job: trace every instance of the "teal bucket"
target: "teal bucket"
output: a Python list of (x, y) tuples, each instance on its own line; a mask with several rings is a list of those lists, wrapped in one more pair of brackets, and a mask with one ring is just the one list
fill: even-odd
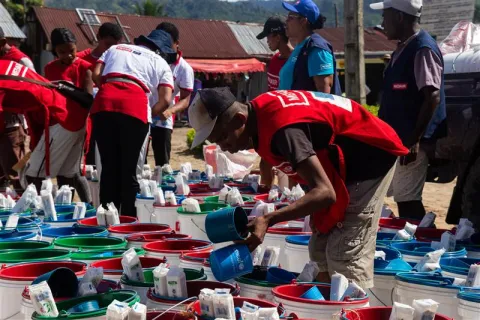
[(54, 244), (55, 248), (68, 249), (74, 251), (81, 251), (104, 250), (109, 250), (122, 249), (126, 248), (127, 242), (123, 239), (112, 237), (104, 237), (82, 236), (72, 236), (70, 237), (61, 237), (54, 240)]
[(15, 231), (4, 231), (0, 233), (0, 242), (22, 241), (31, 240), (36, 240), (37, 236), (37, 233), (26, 231), (19, 231), (13, 230)]
[[(435, 251), (435, 249), (431, 248), (431, 243), (422, 242), (410, 241), (412, 242), (396, 243), (392, 244), (392, 247), (397, 250), (401, 253), (404, 260), (408, 262), (420, 262), (427, 253)], [(460, 258), (467, 257), (467, 250), (463, 247), (457, 246), (454, 252), (445, 252), (442, 256), (442, 258)]]

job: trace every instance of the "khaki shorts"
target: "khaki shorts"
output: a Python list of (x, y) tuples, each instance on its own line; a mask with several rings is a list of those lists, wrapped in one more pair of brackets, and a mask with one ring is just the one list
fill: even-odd
[(393, 176), (394, 168), (383, 178), (375, 179), (347, 186), (350, 196), (350, 203), (345, 214), (345, 220), (327, 234), (313, 233), (309, 245), (310, 260), (318, 263), (321, 272), (329, 272), (330, 276), (336, 272), (341, 273), (349, 279), (354, 281), (360, 286), (365, 289), (373, 287), (374, 267), (374, 260), (376, 244), (376, 237), (384, 199)]
[(427, 174), (429, 161), (427, 154), (424, 148), (421, 146), (417, 155), (416, 161), (405, 166), (401, 166), (398, 159), (390, 190), (395, 202), (421, 201)]

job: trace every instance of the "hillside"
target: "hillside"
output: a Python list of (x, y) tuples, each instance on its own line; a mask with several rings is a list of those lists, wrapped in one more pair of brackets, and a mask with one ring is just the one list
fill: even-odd
[[(248, 22), (255, 22), (262, 23), (270, 16), (277, 14), (286, 15), (286, 11), (282, 8), (282, 0), (253, 0), (233, 2), (214, 0), (157, 0), (164, 5), (164, 10), (168, 16), (173, 17), (200, 19), (209, 19)], [(117, 13), (135, 13), (133, 1), (125, 0), (111, 0), (107, 1), (95, 0), (45, 0), (45, 6), (71, 9), (78, 8), (91, 8), (99, 11)], [(343, 0), (315, 0), (322, 12), (327, 18), (327, 26), (331, 27), (335, 26), (335, 16), (334, 3), (337, 3), (339, 21), (339, 25), (342, 25), (343, 17)], [(365, 0), (365, 26), (373, 26), (381, 22), (381, 14), (371, 11), (368, 7), (369, 3), (375, 2), (375, 0)]]

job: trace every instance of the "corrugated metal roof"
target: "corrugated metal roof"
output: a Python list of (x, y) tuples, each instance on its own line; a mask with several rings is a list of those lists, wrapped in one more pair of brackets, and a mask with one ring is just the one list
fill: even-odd
[[(382, 32), (369, 28), (364, 30), (364, 52), (393, 52), (396, 48), (398, 42), (388, 40), (386, 36)], [(344, 53), (344, 39), (345, 27), (340, 27), (338, 28), (328, 28), (316, 31), (320, 35), (330, 42), (334, 49), (335, 53)]]
[(236, 37), (238, 41), (243, 48), (248, 54), (256, 56), (268, 56), (273, 55), (273, 52), (269, 49), (266, 38), (261, 40), (259, 40), (255, 37), (263, 31), (263, 25), (257, 24), (243, 24), (231, 22), (227, 22), (230, 28)]
[(0, 3), (0, 26), (3, 30), (5, 34), (6, 38), (25, 39), (26, 37), (24, 33), (21, 30), (16, 24), (10, 15), (7, 9)]
[[(210, 20), (198, 20), (130, 15), (123, 14), (117, 15), (98, 13), (97, 15), (102, 23), (109, 22), (116, 23), (116, 16), (120, 20), (127, 34), (131, 40), (141, 35), (146, 35), (160, 23), (164, 21), (174, 23), (178, 28), (180, 32), (180, 46), (185, 58), (214, 59), (225, 59), (246, 58), (250, 57), (237, 40), (234, 34), (225, 22)], [(34, 7), (33, 11), (45, 34), (48, 40), (52, 30), (57, 27), (64, 27), (69, 29), (74, 33), (77, 38), (77, 47), (81, 50), (94, 46), (93, 36), (87, 25), (82, 24), (75, 10), (70, 10), (42, 7)], [(95, 34), (97, 33), (99, 27), (93, 27)]]

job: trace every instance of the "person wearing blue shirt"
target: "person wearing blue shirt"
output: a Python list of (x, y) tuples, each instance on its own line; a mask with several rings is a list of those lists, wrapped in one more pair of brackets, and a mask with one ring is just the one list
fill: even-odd
[(283, 7), (290, 12), (287, 17), (287, 34), (289, 38), (297, 43), (296, 47), (280, 72), (280, 79), (279, 90), (302, 90), (317, 91), (339, 95), (342, 93), (336, 70), (336, 62), (332, 46), (323, 38), (313, 31), (315, 30), (322, 29), (326, 20), (315, 3), (311, 0), (301, 0), (293, 4), (284, 2)]

